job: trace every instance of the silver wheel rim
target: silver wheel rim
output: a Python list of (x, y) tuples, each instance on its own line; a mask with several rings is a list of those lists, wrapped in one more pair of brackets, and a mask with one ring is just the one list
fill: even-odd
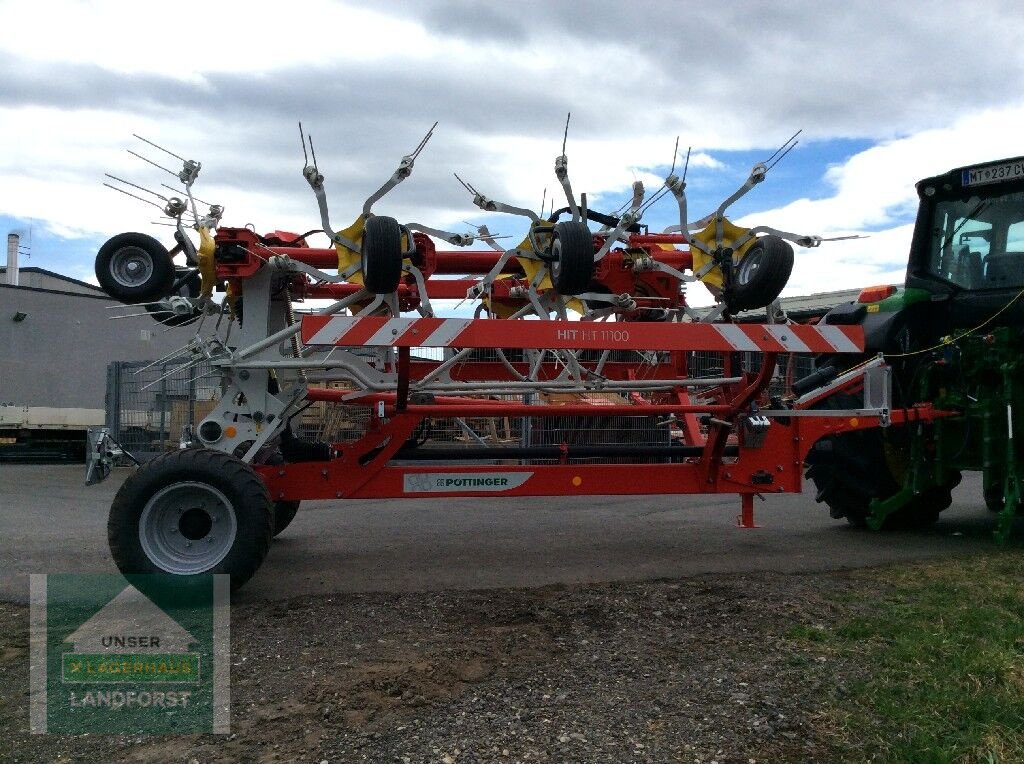
[(560, 239), (555, 238), (552, 244), (551, 252), (552, 256), (552, 261), (550, 265), (551, 276), (553, 281), (558, 279), (562, 264), (561, 263), (561, 253), (562, 249)]
[(127, 246), (117, 250), (111, 257), (109, 269), (111, 275), (118, 284), (125, 287), (139, 287), (150, 280), (154, 272), (154, 264), (151, 254), (139, 247)]
[(743, 258), (739, 262), (737, 270), (737, 280), (740, 285), (745, 285), (750, 283), (754, 276), (760, 264), (763, 248), (759, 246), (756, 246), (751, 248)]
[(233, 506), (222, 492), (207, 484), (196, 482), (178, 482), (165, 487), (151, 497), (142, 511), (139, 526), (139, 538), (144, 554), (152, 563), (165, 572), (180, 575), (198, 574), (211, 570), (225, 558), (233, 545), (237, 534), (237, 522)]

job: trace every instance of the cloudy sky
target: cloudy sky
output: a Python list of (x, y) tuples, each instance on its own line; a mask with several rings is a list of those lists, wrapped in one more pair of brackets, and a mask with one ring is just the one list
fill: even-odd
[[(915, 204), (914, 181), (956, 166), (1024, 154), (1024, 9), (1011, 2), (878, 2), (873, 0), (708, 3), (677, 0), (563, 2), (434, 0), (404, 3), (334, 2), (28, 2), (0, 1), (0, 226), (32, 238), (31, 264), (91, 280), (93, 256), (102, 240), (124, 230), (142, 230), (169, 241), (155, 209), (101, 187), (106, 171), (158, 190), (173, 179), (127, 154), (129, 147), (170, 167), (175, 161), (131, 137), (134, 132), (204, 165), (195, 193), (226, 208), (224, 224), (302, 231), (319, 226), (314, 198), (303, 178), (297, 121), (312, 133), (335, 224), (346, 225), (435, 120), (440, 124), (410, 178), (374, 210), (403, 220), (464, 232), (466, 220), (518, 238), (525, 230), (519, 217), (482, 217), (451, 173), (455, 172), (492, 198), (535, 208), (557, 187), (552, 170), (567, 112), (573, 112), (567, 150), (574, 189), (587, 192), (592, 208), (618, 208), (638, 178), (653, 192), (670, 167), (676, 137), (695, 152), (688, 177), (691, 218), (710, 211), (792, 134), (802, 128), (801, 143), (734, 211), (739, 221), (825, 236), (868, 232), (871, 237), (799, 251), (788, 295), (901, 281)], [(672, 223), (676, 208), (668, 198), (650, 210), (645, 220), (656, 230)]]

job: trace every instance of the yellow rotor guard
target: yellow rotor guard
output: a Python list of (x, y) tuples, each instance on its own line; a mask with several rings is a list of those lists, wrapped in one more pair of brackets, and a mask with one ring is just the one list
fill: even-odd
[[(361, 253), (348, 248), (341, 244), (335, 242), (335, 246), (339, 260), (338, 267), (339, 273), (344, 271), (353, 265), (361, 263)], [(361, 245), (366, 220), (360, 215), (349, 227), (337, 232), (338, 235), (347, 239), (358, 245)], [(356, 272), (346, 279), (350, 282), (362, 284), (362, 272)]]
[[(340, 273), (352, 266), (361, 264), (361, 252), (349, 248), (339, 243), (335, 243), (335, 248), (338, 254), (338, 269)], [(361, 246), (365, 225), (365, 218), (361, 215), (348, 227), (337, 232), (338, 236), (345, 238), (354, 243)], [(357, 271), (347, 278), (347, 282), (362, 284), (363, 280), (361, 271)], [(409, 250), (409, 243), (408, 236), (403, 232), (401, 239), (401, 245), (404, 251)], [(409, 258), (405, 258), (402, 262), (409, 262)]]
[[(721, 242), (716, 242), (716, 225), (715, 221), (710, 222), (703, 230), (690, 236), (691, 240), (701, 241), (709, 250), (715, 250), (720, 245), (724, 247), (732, 247), (732, 242), (749, 233), (750, 229), (737, 226), (724, 217), (722, 223), (723, 236)], [(709, 286), (721, 289), (724, 285), (723, 275), (720, 266), (716, 265), (699, 279)], [(691, 247), (694, 274), (698, 273), (709, 263), (714, 262), (711, 257), (695, 247)], [(733, 258), (735, 262), (742, 259), (750, 248), (756, 241), (756, 237), (751, 237), (734, 251)]]
[[(539, 261), (530, 259), (517, 257), (516, 259), (525, 272), (527, 283), (531, 283), (543, 266)], [(508, 318), (517, 310), (497, 303), (493, 307), (488, 305), (489, 301), (485, 296), (482, 301), (491, 308), (491, 312), (501, 318)], [(570, 298), (566, 304), (568, 308), (581, 315), (586, 312), (583, 303), (575, 298)], [(536, 288), (545, 290), (555, 289), (549, 275), (545, 275)], [(533, 245), (527, 236), (517, 248), (523, 250), (533, 250)], [(506, 275), (497, 277), (503, 279), (512, 277)]]
[(208, 228), (200, 226), (198, 230), (200, 241), (200, 245), (197, 253), (199, 270), (201, 278), (201, 287), (200, 296), (208, 299), (212, 297), (216, 276), (216, 271), (214, 255), (216, 246), (215, 241)]

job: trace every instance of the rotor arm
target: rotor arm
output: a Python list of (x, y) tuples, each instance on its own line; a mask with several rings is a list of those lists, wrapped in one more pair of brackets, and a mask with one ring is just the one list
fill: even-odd
[(555, 175), (563, 189), (570, 209), (573, 215), (572, 222), (579, 222), (581, 218), (580, 210), (575, 200), (568, 174), (568, 162), (566, 154), (562, 154), (555, 159)]
[(715, 213), (716, 217), (722, 217), (726, 209), (745, 195), (755, 186), (764, 181), (768, 169), (765, 164), (758, 162), (752, 169), (747, 179), (744, 184), (725, 200), (722, 203), (717, 209)]
[(602, 260), (616, 242), (625, 240), (625, 232), (632, 226), (639, 222), (642, 216), (641, 208), (644, 196), (644, 187), (641, 181), (635, 181), (633, 185), (633, 194), (629, 210), (623, 213), (616, 227), (609, 232), (603, 244), (594, 257), (595, 262)]
[(428, 235), (442, 240), (455, 246), (463, 247), (472, 245), (476, 239), (475, 235), (468, 233), (459, 234), (444, 231), (416, 223), (409, 223), (404, 226), (411, 231), (419, 231)]
[(362, 210), (363, 215), (368, 217), (371, 213), (372, 206), (411, 175), (416, 159), (431, 138), (437, 123), (436, 121), (414, 150), (408, 155), (403, 156), (398, 167), (389, 180), (365, 200)]
[(745, 243), (759, 234), (764, 234), (773, 235), (794, 243), (801, 247), (810, 248), (817, 248), (825, 239), (816, 235), (803, 235), (779, 230), (769, 226), (757, 226), (750, 229), (733, 243), (733, 248), (738, 249)]
[(323, 231), (333, 243), (359, 253), (360, 247), (352, 241), (336, 233), (330, 222), (329, 213), (324, 184), (324, 177), (314, 165), (307, 165), (303, 170), (303, 176), (309, 184), (317, 200)]
[(665, 186), (677, 201), (679, 212), (679, 227), (671, 226), (665, 230), (666, 233), (675, 231), (684, 232), (687, 230), (687, 202), (685, 190), (686, 186), (685, 180), (679, 177), (674, 174), (670, 174), (665, 180)]

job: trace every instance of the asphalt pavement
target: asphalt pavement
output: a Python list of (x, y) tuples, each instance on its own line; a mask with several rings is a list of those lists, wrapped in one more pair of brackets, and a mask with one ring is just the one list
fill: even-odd
[[(562, 583), (650, 580), (727, 572), (809, 572), (843, 569), (968, 553), (992, 547), (993, 516), (981, 501), (980, 475), (968, 474), (954, 494), (954, 504), (931, 530), (912, 532), (872, 533), (829, 518), (826, 507), (814, 502), (812, 485), (801, 495), (771, 495), (755, 506), (760, 529), (737, 529), (738, 496), (632, 496), (370, 500), (304, 502), (291, 526), (277, 538), (259, 573), (239, 592), (241, 601), (278, 600), (297, 595), (357, 592), (529, 587)], [(120, 470), (102, 485), (85, 488), (81, 466), (0, 465), (0, 599), (26, 601), (29, 573), (115, 572), (106, 541), (106, 521), (110, 500), (129, 471)]]

